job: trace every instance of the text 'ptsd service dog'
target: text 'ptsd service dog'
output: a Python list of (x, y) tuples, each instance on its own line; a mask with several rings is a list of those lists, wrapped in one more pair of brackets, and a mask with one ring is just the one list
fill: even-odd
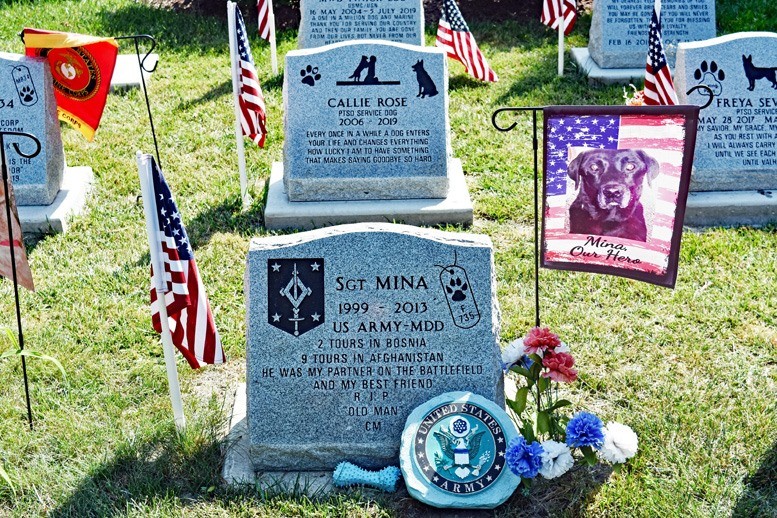
[(650, 184), (659, 174), (658, 162), (640, 149), (624, 149), (612, 150), (598, 149), (583, 151), (568, 165), (568, 175), (575, 183), (577, 196), (569, 208), (570, 233), (619, 237), (643, 242), (647, 241), (647, 231), (641, 199), (644, 179)]

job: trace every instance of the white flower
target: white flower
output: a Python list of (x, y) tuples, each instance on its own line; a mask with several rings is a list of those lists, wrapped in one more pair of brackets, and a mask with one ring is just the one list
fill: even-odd
[(525, 348), (522, 337), (510, 343), (502, 352), (502, 360), (505, 370), (509, 369), (514, 364), (519, 361), (521, 357), (525, 354)]
[(623, 463), (636, 454), (638, 446), (638, 437), (630, 427), (616, 422), (609, 422), (604, 429), (604, 444), (598, 453), (601, 458), (611, 463)]
[(539, 472), (544, 478), (551, 479), (556, 478), (564, 474), (573, 466), (574, 462), (570, 449), (564, 444), (549, 439), (541, 444), (543, 449), (542, 458), (542, 466)]
[(568, 346), (565, 342), (561, 342), (559, 346), (558, 346), (552, 351), (555, 353), (568, 353), (571, 351), (570, 350)]

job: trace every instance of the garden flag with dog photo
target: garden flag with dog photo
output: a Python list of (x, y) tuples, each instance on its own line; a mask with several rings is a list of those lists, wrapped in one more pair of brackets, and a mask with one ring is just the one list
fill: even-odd
[(23, 35), (27, 56), (42, 57), (48, 60), (52, 76), (59, 120), (69, 123), (81, 132), (88, 141), (92, 142), (103, 113), (118, 53), (118, 45), (114, 39), (77, 34), (24, 28)]
[(695, 144), (699, 108), (694, 106), (633, 107), (621, 106), (553, 106), (544, 109), (544, 199), (541, 265), (547, 268), (593, 272), (627, 277), (673, 288), (676, 280), (678, 257)]

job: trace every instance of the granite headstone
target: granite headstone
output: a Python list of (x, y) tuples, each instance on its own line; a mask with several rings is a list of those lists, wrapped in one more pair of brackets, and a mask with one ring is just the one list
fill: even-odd
[(487, 236), (446, 232), (403, 225), (366, 223), (331, 227), (297, 234), (254, 239), (251, 243), (246, 274), (247, 338), (247, 418), (253, 462), (257, 469), (274, 470), (332, 469), (342, 460), (373, 469), (397, 463), (405, 419), (418, 404), (447, 391), (474, 391), (503, 407), (504, 400), (498, 336), (499, 316), (491, 242)]
[(41, 144), (41, 151), (37, 156), (29, 159), (21, 157), (13, 150), (13, 143), (17, 142), (22, 149), (31, 152), (32, 148), (28, 142), (15, 141), (11, 138), (6, 139), (6, 156), (10, 177), (13, 182), (17, 205), (50, 205), (61, 188), (65, 161), (50, 69), (46, 60), (16, 54), (0, 53), (0, 131), (28, 132), (37, 137)]
[(447, 67), (445, 54), (441, 49), (370, 40), (354, 42), (343, 42), (315, 49), (291, 51), (287, 54), (284, 84), (285, 124), (284, 159), (284, 184), (290, 201), (445, 198), (448, 192), (449, 128), (447, 105)]
[(301, 0), (300, 9), (301, 17), (298, 42), (298, 48), (303, 49), (316, 47), (348, 40), (378, 39), (415, 45), (424, 45), (424, 13), (421, 0)]
[(747, 32), (733, 34), (704, 41), (679, 44), (674, 80), (680, 104), (704, 104), (708, 99), (707, 94), (699, 90), (686, 96), (686, 91), (697, 85), (707, 85), (713, 92), (712, 104), (700, 112), (691, 186), (691, 191), (752, 190), (777, 189), (777, 50), (777, 34), (764, 32)]
[[(590, 55), (601, 68), (645, 68), (648, 45), (648, 29), (654, 5), (654, 0), (594, 0), (588, 48)], [(679, 42), (690, 41), (712, 38), (716, 36), (715, 0), (664, 0), (661, 4), (662, 39), (670, 66), (674, 61), (676, 47)]]

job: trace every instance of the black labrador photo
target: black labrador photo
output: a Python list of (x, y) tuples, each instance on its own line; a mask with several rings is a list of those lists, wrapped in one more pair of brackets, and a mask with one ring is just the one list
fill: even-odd
[(584, 151), (571, 161), (568, 167), (568, 175), (574, 182), (578, 194), (569, 209), (570, 233), (617, 237), (640, 241), (647, 241), (647, 231), (641, 199), (644, 179), (650, 184), (659, 174), (659, 166), (656, 160), (640, 149), (627, 149), (611, 150), (597, 149)]

